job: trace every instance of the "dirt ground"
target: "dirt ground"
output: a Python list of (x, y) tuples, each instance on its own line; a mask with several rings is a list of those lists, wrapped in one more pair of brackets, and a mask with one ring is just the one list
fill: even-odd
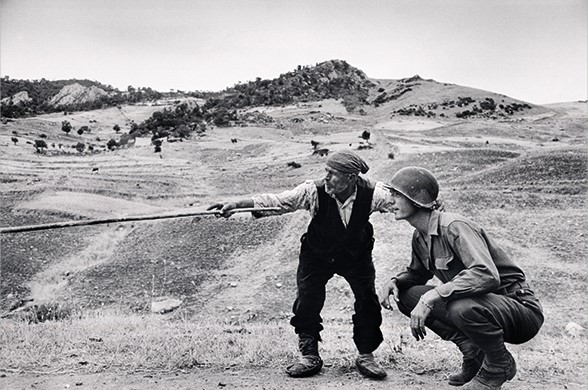
[[(339, 389), (345, 390), (364, 389), (410, 390), (459, 389), (447, 384), (445, 379), (407, 372), (388, 371), (388, 376), (383, 380), (366, 379), (356, 371), (342, 372), (332, 367), (325, 367), (319, 375), (308, 378), (290, 378), (284, 373), (272, 369), (260, 368), (242, 370), (229, 368), (223, 370), (213, 369), (199, 369), (188, 372), (164, 373), (159, 372), (149, 373), (110, 372), (87, 374), (6, 374), (0, 378), (0, 388), (7, 390), (41, 389), (46, 390), (79, 389), (124, 390), (149, 390), (162, 389), (175, 390), (200, 389), (204, 390), (217, 389), (244, 389), (289, 390), (301, 389), (316, 390)], [(502, 386), (504, 390), (584, 390), (586, 386), (576, 383), (531, 382), (520, 380), (516, 378)]]

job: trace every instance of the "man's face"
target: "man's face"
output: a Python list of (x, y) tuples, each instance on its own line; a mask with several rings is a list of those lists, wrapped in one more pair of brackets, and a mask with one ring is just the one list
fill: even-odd
[(346, 191), (350, 186), (354, 185), (355, 181), (354, 182), (355, 175), (338, 171), (327, 166), (326, 168), (325, 185), (325, 189), (327, 193), (331, 195), (335, 195), (340, 194)]
[(395, 215), (395, 220), (405, 220), (411, 217), (416, 214), (417, 208), (412, 201), (402, 194), (396, 191), (392, 190), (392, 195), (395, 203), (392, 209)]

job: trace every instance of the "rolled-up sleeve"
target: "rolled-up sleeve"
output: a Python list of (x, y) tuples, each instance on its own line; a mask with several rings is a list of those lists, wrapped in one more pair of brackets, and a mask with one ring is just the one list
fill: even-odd
[(371, 209), (371, 213), (378, 211), (382, 213), (392, 212), (392, 207), (395, 202), (391, 192), (388, 188), (386, 188), (384, 182), (376, 182), (374, 189), (372, 200)]
[(314, 214), (318, 206), (318, 198), (316, 186), (313, 181), (308, 180), (293, 189), (284, 191), (276, 194), (267, 193), (254, 195), (252, 198), (255, 208), (272, 207), (276, 207), (281, 210), (277, 214), (282, 214), (299, 210), (308, 210)]

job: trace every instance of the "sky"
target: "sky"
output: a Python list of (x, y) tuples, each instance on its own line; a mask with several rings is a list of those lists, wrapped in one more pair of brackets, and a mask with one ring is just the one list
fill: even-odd
[(163, 93), (170, 90), (195, 91), (217, 91), (258, 78), (272, 79), (303, 66), (334, 59), (344, 60), (373, 79), (398, 79), (419, 75), (424, 78), (491, 91), (536, 104), (587, 100), (588, 91), (588, 1), (584, 0), (84, 0), (0, 0), (0, 74), (15, 79), (90, 79), (124, 90), (128, 87), (150, 87)]

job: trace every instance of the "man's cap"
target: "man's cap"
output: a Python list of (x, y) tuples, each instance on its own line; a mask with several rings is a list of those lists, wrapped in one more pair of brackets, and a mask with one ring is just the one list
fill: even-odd
[(343, 151), (338, 151), (332, 154), (327, 158), (326, 165), (335, 170), (345, 173), (360, 173), (364, 174), (368, 172), (369, 167), (365, 161), (355, 153), (349, 150), (341, 150)]

